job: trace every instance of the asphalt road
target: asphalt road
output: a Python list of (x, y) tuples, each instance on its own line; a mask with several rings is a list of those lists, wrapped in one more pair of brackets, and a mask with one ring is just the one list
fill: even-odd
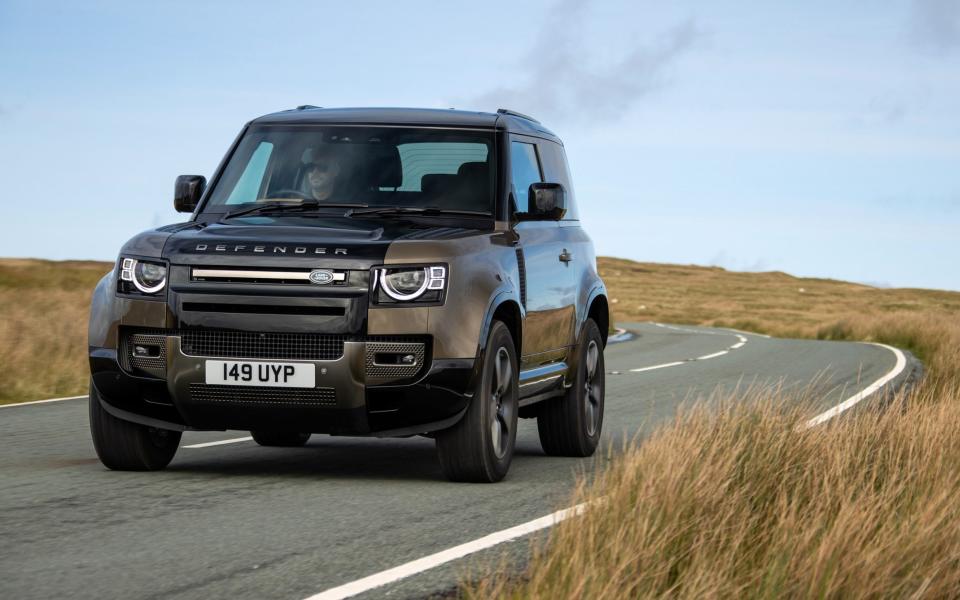
[[(267, 449), (248, 441), (181, 449), (167, 471), (152, 473), (111, 473), (98, 463), (89, 437), (86, 399), (0, 408), (0, 598), (272, 598), (297, 600), (548, 514), (566, 505), (576, 473), (595, 468), (604, 458), (576, 460), (543, 455), (532, 419), (521, 422), (516, 455), (507, 479), (495, 485), (455, 484), (443, 480), (431, 440), (314, 437), (304, 449)], [(625, 437), (643, 436), (674, 415), (679, 405), (698, 401), (717, 389), (735, 390), (749, 385), (800, 388), (812, 384), (810, 417), (833, 406), (893, 371), (898, 361), (893, 350), (867, 344), (773, 339), (725, 330), (636, 324), (626, 326), (638, 335), (606, 348), (607, 385), (604, 442), (618, 448)], [(473, 556), (368, 592), (361, 597), (418, 597), (452, 588)], [(244, 437), (247, 432), (185, 433), (183, 446)], [(499, 554), (506, 547), (521, 564), (528, 541), (518, 541), (485, 552)], [(874, 395), (856, 406), (859, 411), (880, 400)], [(887, 383), (895, 387), (909, 370)]]

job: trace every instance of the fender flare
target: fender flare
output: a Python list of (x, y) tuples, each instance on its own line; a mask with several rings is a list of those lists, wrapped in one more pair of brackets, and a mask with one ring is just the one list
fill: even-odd
[[(584, 326), (589, 314), (589, 308), (597, 298), (602, 296), (607, 303), (608, 309), (608, 320), (609, 318), (609, 300), (607, 296), (605, 285), (600, 283), (592, 287), (583, 306), (583, 312), (577, 325), (577, 334), (576, 338), (578, 345), (580, 340)], [(600, 331), (604, 338), (606, 343), (606, 332)]]
[[(468, 386), (468, 395), (472, 398), (483, 367), (482, 356), (495, 312), (505, 301), (513, 301), (520, 309), (521, 328), (526, 314), (515, 290), (508, 288), (500, 288), (492, 297), (487, 306), (479, 333), (473, 369)], [(518, 362), (520, 357), (518, 351)]]
[(485, 347), (486, 341), (492, 322), (494, 313), (505, 301), (512, 301), (516, 304), (520, 311), (521, 325), (525, 318), (525, 310), (520, 301), (515, 291), (510, 289), (503, 289), (494, 294), (487, 307), (480, 329), (478, 343), (476, 358), (478, 362)]

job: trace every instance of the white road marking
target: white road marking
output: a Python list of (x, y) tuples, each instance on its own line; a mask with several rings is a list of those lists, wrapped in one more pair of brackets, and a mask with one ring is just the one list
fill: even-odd
[(555, 525), (573, 516), (581, 515), (587, 505), (583, 503), (477, 539), (398, 566), (322, 592), (310, 597), (306, 600), (341, 600), (389, 584), (477, 552)]
[(747, 335), (751, 335), (768, 339), (772, 336), (765, 334), (761, 334), (753, 332), (748, 332), (737, 329), (731, 328), (722, 328), (724, 330), (743, 334)]
[(182, 446), (182, 448), (188, 448), (193, 449), (210, 447), (229, 444), (250, 441), (254, 439), (250, 436), (247, 437), (235, 438), (210, 442), (194, 444)]
[(631, 372), (641, 372), (648, 371), (680, 365), (684, 364), (688, 361), (678, 361), (664, 364), (641, 368), (630, 369)]
[(861, 391), (828, 410), (814, 417), (805, 423), (805, 427), (810, 428), (823, 423), (848, 410), (864, 399), (875, 393), (887, 383), (897, 377), (906, 367), (906, 358), (902, 351), (894, 347), (873, 342), (872, 345), (888, 349), (896, 355), (896, 362), (893, 369)]
[(652, 324), (658, 327), (669, 329), (686, 333), (712, 335), (734, 335), (738, 338), (739, 342), (729, 347), (725, 350), (702, 356), (695, 358), (647, 367), (630, 369), (631, 372), (642, 372), (682, 365), (693, 360), (705, 360), (725, 355), (730, 351), (738, 349), (742, 347), (748, 342), (748, 338), (736, 333), (731, 333), (732, 330), (715, 331), (705, 330), (697, 330), (673, 326), (654, 322)]
[(9, 404), (0, 404), (0, 408), (7, 408), (21, 406), (41, 404), (57, 402), (68, 400), (85, 399), (89, 397), (86, 394), (81, 396), (77, 396), (57, 398), (39, 400)]

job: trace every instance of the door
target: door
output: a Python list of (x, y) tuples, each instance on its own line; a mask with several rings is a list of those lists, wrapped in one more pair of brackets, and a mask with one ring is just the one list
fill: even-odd
[[(573, 270), (567, 258), (572, 252), (564, 246), (563, 232), (556, 221), (520, 221), (515, 228), (523, 256), (526, 278), (526, 318), (523, 331), (521, 355), (526, 367), (530, 367), (564, 358), (572, 337), (575, 318), (575, 299)], [(535, 144), (517, 136), (511, 139), (510, 156), (512, 195), (516, 212), (528, 212), (528, 189), (530, 184), (543, 181), (543, 173)]]

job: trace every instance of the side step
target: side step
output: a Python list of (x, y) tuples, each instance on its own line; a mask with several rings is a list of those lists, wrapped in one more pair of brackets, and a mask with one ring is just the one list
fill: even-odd
[(562, 380), (568, 369), (568, 365), (564, 362), (558, 362), (520, 371), (519, 375), (520, 397), (520, 407), (535, 403), (558, 394), (563, 391)]

